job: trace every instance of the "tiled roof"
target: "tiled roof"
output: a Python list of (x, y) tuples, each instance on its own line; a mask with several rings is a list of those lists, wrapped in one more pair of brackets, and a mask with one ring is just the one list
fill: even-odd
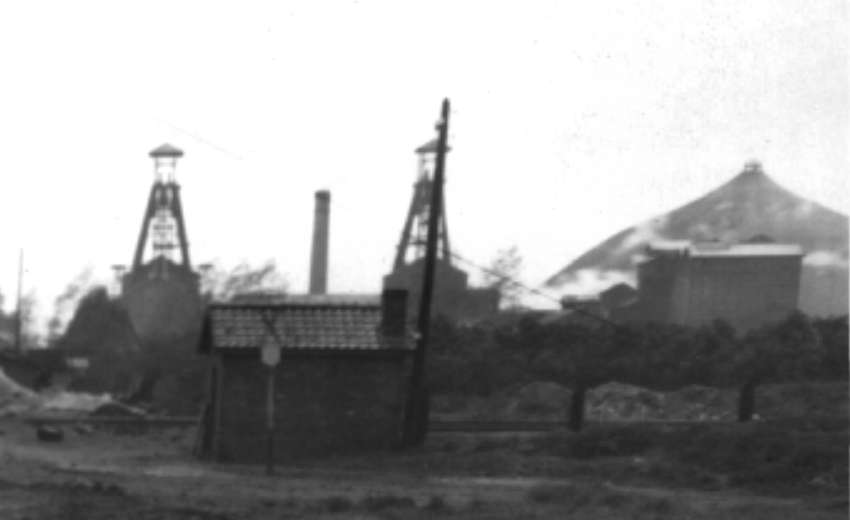
[(271, 336), (276, 337), (279, 345), (284, 349), (307, 350), (321, 349), (336, 350), (389, 350), (408, 349), (413, 346), (405, 337), (388, 337), (380, 331), (381, 313), (380, 306), (359, 304), (331, 305), (281, 304), (276, 305), (238, 304), (216, 304), (209, 308), (205, 322), (202, 346), (203, 351), (222, 348), (260, 348)]
[(380, 305), (381, 298), (379, 294), (346, 293), (328, 294), (298, 294), (270, 291), (254, 291), (234, 295), (229, 301), (230, 303), (251, 304), (267, 304), (326, 305), (365, 306), (372, 307)]

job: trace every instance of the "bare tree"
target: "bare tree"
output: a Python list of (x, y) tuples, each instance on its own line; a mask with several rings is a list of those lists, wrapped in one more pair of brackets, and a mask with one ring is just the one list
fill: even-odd
[(484, 273), (484, 282), (486, 286), (496, 289), (500, 292), (502, 307), (507, 308), (513, 308), (519, 306), (522, 288), (518, 281), (522, 268), (522, 258), (516, 245), (499, 250), (488, 268)]
[(48, 344), (51, 344), (57, 340), (73, 315), (79, 302), (93, 286), (92, 278), (93, 274), (92, 266), (88, 266), (74, 277), (74, 278), (54, 300), (54, 307), (53, 316), (49, 319), (47, 332), (48, 336)]
[(215, 265), (210, 268), (204, 277), (205, 288), (204, 292), (213, 300), (225, 301), (240, 293), (268, 290), (285, 291), (288, 285), (285, 276), (279, 272), (275, 261), (270, 259), (258, 267), (243, 262), (230, 269), (226, 269)]

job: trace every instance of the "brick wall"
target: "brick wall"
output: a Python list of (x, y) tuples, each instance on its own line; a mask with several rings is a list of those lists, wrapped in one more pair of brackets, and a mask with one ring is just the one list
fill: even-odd
[[(379, 358), (345, 354), (330, 356), (294, 357), (285, 354), (276, 370), (276, 414), (275, 458), (279, 461), (291, 460), (299, 457), (393, 448), (399, 444), (408, 371), (403, 352)], [(268, 369), (261, 364), (258, 357), (224, 355), (221, 360), (221, 399), (218, 410), (216, 435), (213, 450), (222, 462), (260, 463), (266, 460), (266, 389)]]
[(201, 323), (201, 301), (197, 274), (180, 266), (164, 262), (155, 261), (125, 275), (122, 288), (122, 299), (137, 335), (143, 344), (165, 342), (188, 335), (197, 334)]

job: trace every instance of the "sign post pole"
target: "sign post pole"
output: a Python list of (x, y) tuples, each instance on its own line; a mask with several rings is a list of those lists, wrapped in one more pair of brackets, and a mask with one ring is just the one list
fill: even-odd
[(274, 452), (275, 422), (275, 382), (276, 368), (280, 361), (280, 354), (281, 349), (273, 337), (267, 336), (261, 350), (261, 358), (262, 362), (267, 368), (266, 422), (267, 442), (266, 465), (266, 475), (274, 475)]
[(267, 391), (267, 401), (266, 405), (267, 427), (267, 452), (266, 475), (273, 475), (274, 471), (274, 456), (275, 410), (274, 396), (275, 380), (275, 366), (268, 366)]

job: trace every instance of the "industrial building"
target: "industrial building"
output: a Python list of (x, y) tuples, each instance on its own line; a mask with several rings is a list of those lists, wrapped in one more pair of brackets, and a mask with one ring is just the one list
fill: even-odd
[[(387, 288), (404, 289), (411, 295), (411, 319), (417, 317), (424, 270), (424, 257), (433, 178), (434, 162), (438, 144), (434, 139), (415, 150), (418, 160), (418, 172), (409, 209), (398, 245), (392, 271), (384, 277), (383, 286)], [(500, 295), (498, 290), (490, 288), (473, 288), (469, 286), (467, 273), (454, 265), (449, 239), (444, 203), (440, 209), (440, 226), (438, 230), (438, 252), (435, 270), (433, 313), (459, 322), (480, 320), (498, 313)]]
[[(384, 291), (379, 304), (369, 300), (359, 302), (350, 297), (342, 302), (326, 296), (319, 301), (307, 299), (277, 303), (227, 303), (211, 305), (204, 320), (200, 350), (212, 359), (210, 385), (198, 441), (201, 455), (222, 462), (257, 463), (266, 460), (269, 411), (267, 399), (269, 371), (273, 380), (273, 451), (275, 461), (287, 461), (302, 456), (330, 454), (394, 448), (400, 445), (409, 371), (409, 360), (413, 350), (406, 324), (406, 293), (402, 291)], [(271, 340), (280, 350), (280, 362), (273, 370), (261, 363), (261, 349)]]
[(190, 338), (198, 333), (201, 320), (201, 301), (198, 274), (193, 270), (190, 260), (186, 227), (180, 195), (180, 187), (176, 179), (175, 172), (177, 160), (183, 156), (183, 151), (168, 144), (164, 144), (149, 153), (154, 162), (154, 181), (150, 191), (131, 267), (122, 278), (121, 299), (129, 314), (131, 322), (142, 345), (161, 345), (180, 338)]
[(779, 321), (798, 308), (798, 303), (803, 251), (798, 245), (772, 243), (763, 239), (756, 242), (736, 244), (711, 243), (692, 243), (688, 241), (654, 242), (646, 248), (646, 257), (638, 265), (637, 275), (638, 283), (636, 300), (627, 297), (627, 304), (611, 309), (611, 316), (617, 321), (652, 321), (697, 326), (719, 319), (727, 321), (740, 333), (767, 323)]

